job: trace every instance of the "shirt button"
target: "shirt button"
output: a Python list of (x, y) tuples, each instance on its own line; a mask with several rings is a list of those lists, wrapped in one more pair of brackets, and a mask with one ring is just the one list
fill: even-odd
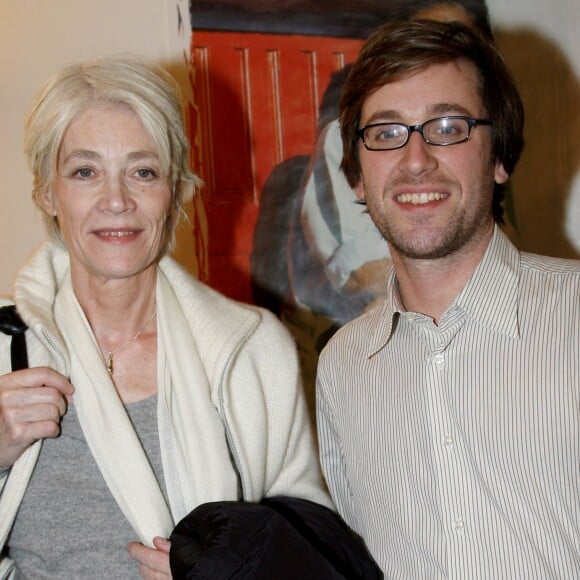
[(449, 435), (446, 435), (444, 439), (444, 444), (445, 446), (449, 446), (453, 445), (454, 441), (454, 440), (453, 436)]
[(439, 367), (443, 366), (445, 362), (445, 359), (443, 354), (441, 353), (437, 353), (433, 358), (433, 362)]
[(452, 525), (454, 530), (457, 534), (461, 535), (464, 533), (465, 525), (463, 520), (459, 519), (458, 519), (454, 521)]

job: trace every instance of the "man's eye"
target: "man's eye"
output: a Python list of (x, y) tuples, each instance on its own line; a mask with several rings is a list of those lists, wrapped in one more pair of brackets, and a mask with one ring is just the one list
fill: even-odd
[(401, 134), (401, 127), (394, 125), (383, 125), (375, 128), (374, 134), (372, 136), (373, 141), (380, 141), (384, 142), (399, 138)]
[(442, 136), (452, 136), (462, 134), (464, 131), (463, 124), (456, 122), (451, 122), (447, 121), (447, 122), (439, 124), (435, 126), (435, 133)]
[(438, 133), (442, 135), (452, 135), (456, 133), (457, 133), (457, 127), (456, 127), (452, 125), (445, 125), (447, 126), (442, 126), (438, 128)]

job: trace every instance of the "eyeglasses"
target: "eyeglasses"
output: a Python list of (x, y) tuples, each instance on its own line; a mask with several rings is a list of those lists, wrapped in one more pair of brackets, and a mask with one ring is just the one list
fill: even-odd
[(472, 130), (476, 125), (492, 125), (491, 121), (482, 119), (476, 119), (463, 116), (445, 116), (431, 119), (420, 125), (408, 125), (401, 123), (382, 123), (370, 124), (356, 131), (356, 136), (362, 140), (366, 149), (373, 151), (393, 150), (404, 147), (407, 143), (412, 132), (416, 131), (420, 133), (424, 141), (430, 145), (443, 146), (458, 144), (468, 140)]

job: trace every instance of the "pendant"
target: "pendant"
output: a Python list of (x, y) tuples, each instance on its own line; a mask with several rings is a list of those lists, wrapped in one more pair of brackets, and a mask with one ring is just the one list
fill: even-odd
[(108, 355), (107, 370), (110, 376), (111, 376), (112, 378), (114, 369), (113, 364), (113, 353), (109, 351)]

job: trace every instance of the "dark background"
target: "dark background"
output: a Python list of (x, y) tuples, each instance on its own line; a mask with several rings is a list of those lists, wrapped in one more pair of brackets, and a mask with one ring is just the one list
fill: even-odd
[(352, 0), (278, 0), (274, 9), (271, 2), (267, 3), (262, 0), (194, 0), (192, 21), (195, 29), (206, 30), (232, 30), (250, 32), (263, 32), (285, 34), (295, 33), (365, 39), (376, 26), (385, 20), (385, 14), (393, 12), (406, 4), (406, 0), (363, 0), (356, 2)]

